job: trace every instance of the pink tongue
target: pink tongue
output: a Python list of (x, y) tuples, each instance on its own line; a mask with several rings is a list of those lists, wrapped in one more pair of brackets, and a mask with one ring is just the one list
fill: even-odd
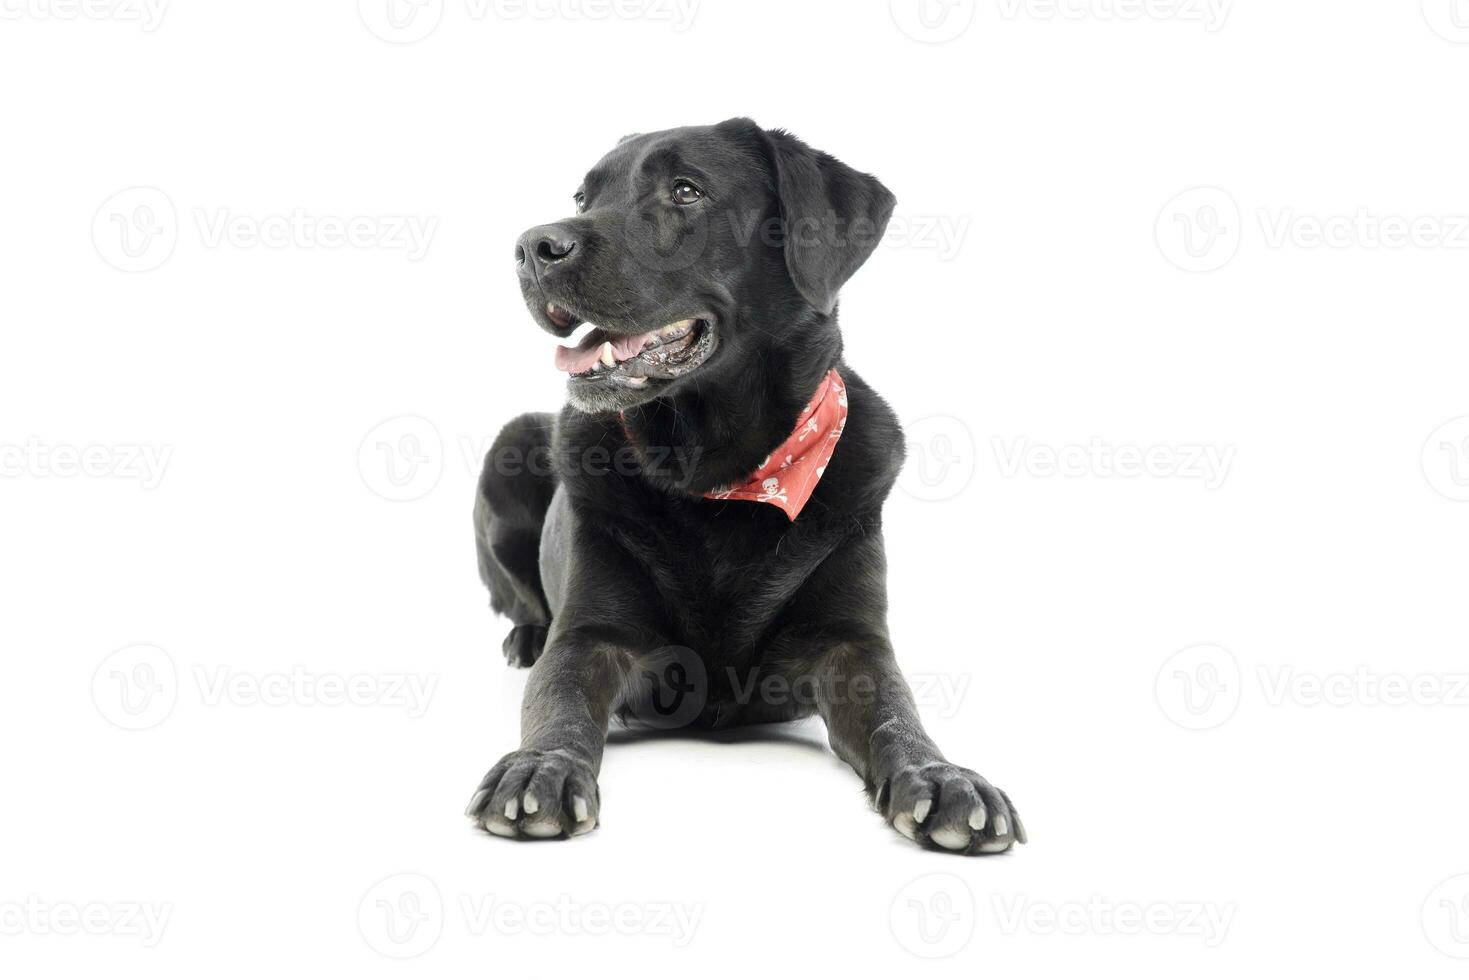
[(640, 335), (622, 336), (608, 336), (594, 330), (576, 347), (558, 346), (555, 353), (555, 365), (558, 370), (573, 374), (583, 373), (591, 369), (600, 359), (603, 342), (611, 341), (614, 359), (620, 362), (636, 356), (647, 342), (657, 337), (657, 330)]

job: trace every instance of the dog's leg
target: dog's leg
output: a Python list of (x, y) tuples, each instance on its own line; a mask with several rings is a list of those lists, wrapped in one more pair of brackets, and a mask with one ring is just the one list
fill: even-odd
[(927, 847), (971, 854), (1001, 852), (1026, 839), (1022, 823), (1005, 794), (976, 773), (948, 762), (922, 727), (910, 689), (898, 669), (890, 650), (880, 644), (842, 645), (828, 653), (818, 671), (817, 700), (834, 751), (860, 775), (875, 806), (899, 833)]
[(899, 670), (887, 637), (884, 562), (880, 535), (872, 532), (831, 556), (808, 581), (792, 614), (801, 623), (819, 712), (826, 723), (832, 749), (862, 777), (872, 803), (898, 832), (928, 848), (968, 854), (1002, 852), (1026, 840), (1024, 828), (1007, 796), (974, 771), (949, 763), (923, 728), (910, 688)]
[(502, 429), (485, 459), (475, 500), (474, 521), (480, 577), (490, 592), (492, 608), (510, 618), (512, 627), (502, 644), (502, 650), (511, 666), (529, 667), (540, 654), (548, 632), (551, 617), (538, 566), (541, 530), (556, 484), (550, 463), (549, 445), (554, 427), (553, 417), (543, 414), (526, 414), (514, 419)]
[(568, 516), (567, 539), (569, 565), (564, 576), (565, 593), (557, 609), (544, 651), (530, 671), (522, 706), (520, 748), (501, 758), (480, 783), (465, 813), (493, 835), (522, 838), (563, 838), (583, 834), (597, 827), (600, 801), (597, 781), (610, 718), (635, 688), (637, 659), (666, 642), (649, 626), (655, 621), (656, 595), (636, 565), (608, 538), (605, 528), (589, 527)]
[(522, 707), (522, 739), (520, 749), (504, 756), (483, 778), (465, 813), (492, 834), (508, 837), (551, 838), (580, 835), (597, 827), (600, 800), (597, 782), (610, 715), (621, 690), (631, 657), (614, 645), (568, 638), (551, 641), (530, 672)]

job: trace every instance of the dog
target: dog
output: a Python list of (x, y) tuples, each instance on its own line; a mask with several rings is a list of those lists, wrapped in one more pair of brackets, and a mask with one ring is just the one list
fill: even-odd
[(871, 803), (897, 832), (929, 849), (969, 855), (1005, 852), (1027, 835), (1007, 795), (970, 769), (949, 763), (925, 732), (889, 641), (881, 510), (904, 460), (904, 437), (893, 411), (842, 358), (837, 293), (879, 244), (896, 202), (882, 183), (791, 135), (739, 119), (625, 137), (584, 176), (572, 217), (525, 231), (515, 248), (519, 284), (532, 319), (558, 339), (594, 324), (579, 343), (556, 349), (555, 364), (568, 375), (568, 402), (558, 415), (524, 414), (504, 427), (488, 452), (473, 509), (479, 569), (494, 608), (513, 622), (502, 648), (511, 665), (531, 667), (522, 707), (522, 745), (488, 770), (466, 808), (473, 823), (496, 836), (518, 839), (568, 839), (597, 828), (601, 803), (597, 779), (610, 720), (659, 729), (716, 729), (821, 715), (834, 752), (861, 776)]

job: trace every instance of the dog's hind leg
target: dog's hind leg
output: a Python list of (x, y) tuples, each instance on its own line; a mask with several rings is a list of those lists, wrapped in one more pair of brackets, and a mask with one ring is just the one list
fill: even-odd
[(556, 486), (550, 458), (550, 443), (555, 418), (540, 412), (518, 416), (502, 429), (486, 457), (473, 510), (480, 577), (489, 590), (492, 609), (510, 618), (512, 627), (501, 648), (512, 666), (531, 666), (540, 655), (552, 617), (541, 580), (539, 564), (541, 529)]

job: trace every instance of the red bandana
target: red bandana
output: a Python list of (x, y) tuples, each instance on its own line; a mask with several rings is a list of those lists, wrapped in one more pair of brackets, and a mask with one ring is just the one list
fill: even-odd
[(798, 418), (794, 430), (787, 440), (760, 464), (748, 480), (741, 484), (717, 488), (703, 496), (710, 499), (736, 499), (770, 504), (779, 507), (793, 522), (813, 493), (827, 466), (843, 433), (848, 413), (848, 403), (845, 385), (834, 367), (829, 372), (808, 404)]

